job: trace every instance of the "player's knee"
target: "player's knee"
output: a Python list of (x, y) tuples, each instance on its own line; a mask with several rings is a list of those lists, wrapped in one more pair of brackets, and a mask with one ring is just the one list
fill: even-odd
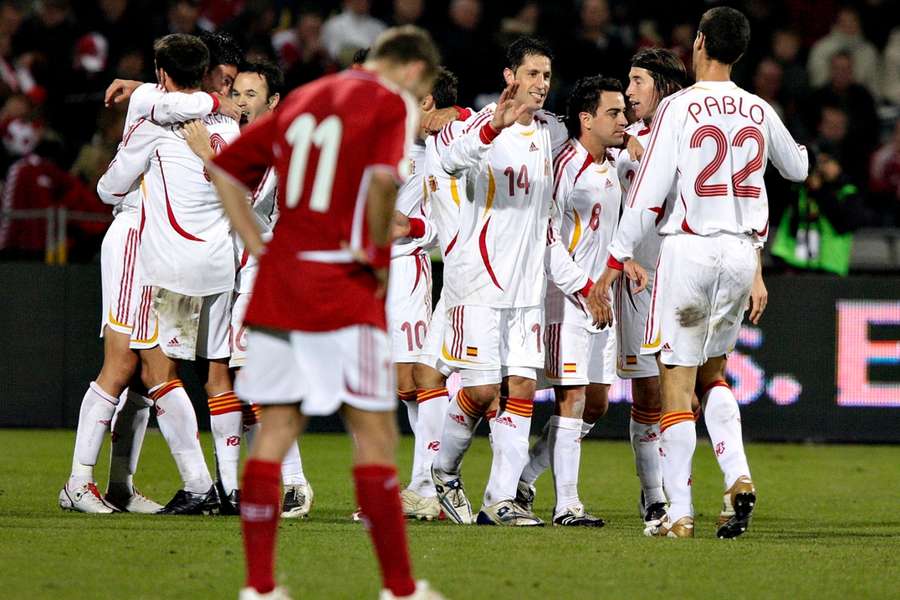
[(608, 385), (606, 389), (602, 388), (592, 389), (589, 388), (586, 394), (584, 413), (582, 419), (588, 422), (593, 423), (605, 416), (608, 410)]
[(573, 418), (582, 418), (585, 408), (585, 392), (583, 388), (565, 388), (563, 389), (557, 389), (556, 396), (556, 414), (562, 417)]
[(656, 411), (661, 410), (661, 404), (659, 384), (658, 378), (640, 378), (632, 380), (632, 394), (634, 407), (643, 411)]
[(125, 353), (105, 356), (103, 365), (101, 371), (100, 377), (107, 381), (113, 386), (123, 388), (127, 386), (137, 368), (138, 360), (134, 353), (129, 351)]
[(534, 396), (536, 389), (536, 383), (535, 379), (514, 375), (510, 375), (508, 379), (508, 393), (509, 397), (532, 399)]
[(416, 363), (413, 367), (413, 378), (416, 388), (421, 389), (434, 389), (443, 387), (446, 381), (439, 371), (421, 363)]
[(480, 406), (488, 407), (499, 398), (500, 390), (500, 385), (477, 385), (479, 386), (465, 387), (466, 396), (473, 402)]

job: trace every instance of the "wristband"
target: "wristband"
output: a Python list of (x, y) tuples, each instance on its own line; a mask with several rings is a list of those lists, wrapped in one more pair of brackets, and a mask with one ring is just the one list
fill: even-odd
[(390, 264), (391, 258), (391, 245), (381, 247), (369, 246), (366, 251), (366, 255), (370, 266), (375, 269), (387, 268)]
[(594, 283), (589, 277), (584, 287), (580, 290), (580, 294), (584, 297), (587, 298), (594, 284)]
[(479, 135), (481, 142), (486, 145), (490, 143), (501, 133), (493, 127), (489, 121), (481, 129)]
[(618, 260), (610, 254), (607, 261), (607, 266), (612, 269), (620, 271), (624, 271), (624, 267), (623, 263)]
[(425, 223), (423, 219), (417, 218), (410, 218), (409, 221), (410, 230), (409, 231), (409, 237), (414, 238), (422, 238), (425, 234)]
[(213, 101), (213, 105), (212, 109), (209, 113), (216, 113), (218, 110), (220, 106), (220, 102), (217, 96), (216, 96), (212, 94), (208, 94), (212, 100)]

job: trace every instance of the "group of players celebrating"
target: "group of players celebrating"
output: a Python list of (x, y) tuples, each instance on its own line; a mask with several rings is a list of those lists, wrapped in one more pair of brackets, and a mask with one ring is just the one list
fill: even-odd
[[(278, 71), (266, 64), (230, 68), (192, 36), (169, 35), (156, 44), (157, 85), (133, 90), (123, 143), (97, 191), (118, 213), (103, 245), (105, 363), (82, 404), (71, 478), (60, 493), (60, 506), (88, 512), (132, 511), (177, 514), (241, 510), (248, 575), (242, 598), (287, 598), (272, 577), (277, 516), (305, 516), (313, 494), (302, 473), (297, 440), (307, 417), (340, 411), (353, 435), (356, 495), (381, 567), (384, 598), (440, 598), (439, 594), (412, 578), (403, 517), (512, 527), (544, 525), (532, 509), (536, 479), (550, 467), (556, 491), (553, 525), (600, 527), (604, 520), (587, 512), (577, 492), (581, 441), (607, 410), (608, 390), (616, 374), (632, 381), (631, 439), (639, 482), (643, 531), (647, 536), (693, 537), (691, 464), (696, 442), (695, 420), (701, 408), (724, 479), (724, 502), (716, 527), (718, 537), (738, 537), (749, 525), (757, 496), (743, 448), (739, 409), (723, 372), (747, 308), (756, 323), (767, 303), (759, 257), (769, 229), (764, 173), (768, 160), (789, 180), (804, 180), (809, 168), (806, 149), (795, 143), (769, 104), (730, 82), (731, 68), (747, 48), (750, 23), (738, 10), (717, 7), (704, 14), (693, 46), (694, 85), (680, 60), (668, 50), (644, 49), (633, 58), (625, 89), (617, 77), (587, 76), (574, 83), (563, 118), (542, 110), (552, 77), (553, 50), (535, 38), (523, 37), (509, 45), (500, 100), (476, 111), (456, 107), (456, 76), (443, 68), (428, 34), (410, 27), (387, 30), (357, 67), (298, 88), (280, 103)], [(151, 406), (185, 483), (165, 508), (140, 495), (131, 482)], [(199, 446), (196, 417), (177, 375), (177, 362), (204, 357), (218, 477), (213, 484)], [(481, 420), (488, 420), (493, 460), (480, 511), (474, 512), (460, 477), (463, 457)], [(416, 440), (410, 484), (400, 492), (394, 465), (396, 398), (405, 402)], [(539, 386), (555, 389), (555, 414), (529, 449), (534, 392)], [(112, 420), (113, 443), (109, 491), (101, 497), (90, 470)], [(440, 300), (432, 311), (429, 251), (437, 246), (445, 264)], [(237, 471), (242, 433), (255, 435), (238, 496)], [(462, 388), (450, 399), (445, 381), (455, 371)]]

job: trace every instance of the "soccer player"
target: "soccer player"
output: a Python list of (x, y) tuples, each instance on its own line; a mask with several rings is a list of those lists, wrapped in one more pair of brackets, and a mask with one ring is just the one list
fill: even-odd
[[(494, 457), (489, 480), (477, 519), (478, 523), (538, 527), (543, 521), (515, 502), (518, 479), (528, 460), (528, 442), (537, 369), (543, 367), (543, 321), (544, 259), (551, 202), (553, 153), (569, 136), (557, 118), (540, 110), (549, 91), (552, 51), (535, 38), (523, 37), (510, 44), (504, 76), (507, 86), (498, 101), (471, 117), (465, 132), (452, 138), (438, 136), (437, 146), (444, 171), (450, 175), (465, 175), (470, 193), (467, 203), (459, 205), (459, 230), (445, 256), (444, 298), (447, 306), (447, 325), (442, 356), (447, 364), (460, 370), (463, 388), (450, 404), (432, 474), (442, 507), (452, 521), (465, 524), (474, 520), (460, 477), (460, 465), (478, 422), (493, 405), (499, 406), (495, 418), (490, 419)], [(584, 288), (588, 277), (575, 273), (578, 285), (566, 293)]]
[[(623, 144), (627, 123), (622, 85), (615, 79), (592, 76), (577, 81), (568, 100), (566, 125), (571, 137), (555, 159), (553, 196), (556, 206), (548, 236), (563, 242), (549, 247), (559, 252), (547, 252), (547, 261), (573, 262), (588, 282), (580, 292), (567, 294), (555, 285), (548, 286), (546, 296), (545, 379), (554, 386), (556, 409), (541, 439), (536, 442), (519, 484), (519, 503), (530, 507), (534, 496), (534, 482), (549, 464), (552, 468), (556, 493), (556, 505), (553, 516), (553, 525), (602, 527), (604, 520), (586, 512), (578, 494), (581, 440), (586, 432), (582, 419), (587, 406), (592, 414), (604, 414), (608, 405), (608, 390), (614, 379), (615, 331), (611, 328), (600, 330), (593, 324), (594, 317), (587, 309), (584, 293), (602, 273), (609, 243), (616, 228), (621, 200), (619, 180), (608, 150)], [(558, 269), (548, 268), (550, 279)]]
[[(635, 294), (628, 279), (619, 280), (615, 288), (616, 331), (618, 348), (617, 373), (620, 378), (630, 380), (633, 402), (629, 424), (629, 435), (641, 488), (640, 511), (646, 527), (657, 525), (665, 513), (666, 499), (663, 489), (659, 450), (661, 407), (659, 395), (659, 370), (654, 356), (641, 353), (645, 327), (648, 320), (656, 267), (662, 236), (650, 233), (636, 246), (634, 259), (647, 270), (648, 279), (646, 290)], [(626, 95), (635, 120), (626, 131), (643, 146), (647, 146), (656, 110), (664, 98), (682, 89), (688, 80), (683, 62), (670, 50), (658, 48), (641, 49), (632, 59)], [(624, 152), (617, 157), (616, 165), (623, 193), (627, 194), (640, 167), (639, 160)], [(671, 207), (676, 200), (678, 188), (673, 185), (666, 197), (664, 205)], [(664, 216), (662, 211), (653, 218), (658, 225)]]
[[(227, 368), (230, 294), (234, 284), (234, 255), (228, 223), (199, 158), (189, 150), (179, 127), (164, 127), (143, 118), (134, 125), (97, 187), (101, 199), (110, 203), (139, 186), (143, 189), (140, 265), (142, 277), (141, 301), (132, 341), (133, 347), (140, 347), (141, 377), (155, 403), (158, 416), (166, 415), (171, 427), (168, 437), (184, 486), (160, 512), (167, 514), (192, 514), (217, 511), (218, 494), (212, 484), (199, 443), (195, 412), (177, 374), (177, 360), (211, 359), (206, 393), (221, 405), (236, 405), (239, 418), (241, 407), (233, 393)], [(175, 34), (160, 39), (155, 46), (157, 77), (166, 91), (197, 91), (208, 64), (209, 53), (206, 47), (194, 36)], [(239, 134), (237, 123), (231, 118), (213, 114), (203, 119), (211, 134), (210, 142), (222, 146)], [(217, 443), (217, 462), (222, 466)], [(233, 500), (226, 490), (226, 502)]]
[[(61, 508), (82, 512), (110, 513), (116, 510), (144, 513), (156, 513), (162, 506), (146, 498), (135, 489), (132, 482), (153, 402), (140, 393), (141, 384), (129, 386), (138, 366), (137, 354), (129, 348), (135, 321), (140, 285), (139, 263), (140, 190), (133, 190), (117, 200), (113, 211), (114, 219), (105, 235), (101, 250), (101, 276), (103, 304), (100, 335), (104, 338), (104, 362), (97, 379), (90, 384), (81, 405), (70, 479), (58, 495)], [(171, 124), (189, 119), (198, 119), (220, 109), (217, 99), (206, 93), (189, 94), (167, 93), (156, 84), (143, 84), (131, 94), (124, 132), (126, 137), (140, 117), (152, 114), (158, 123)], [(109, 488), (102, 499), (93, 480), (93, 471), (106, 430), (112, 429)], [(170, 431), (163, 425), (163, 432)]]
[[(382, 573), (383, 598), (439, 598), (412, 578), (393, 456), (397, 437), (394, 384), (383, 297), (391, 254), (390, 231), (399, 172), (408, 163), (403, 156), (417, 131), (418, 108), (408, 92), (426, 96), (440, 61), (430, 37), (416, 27), (390, 29), (378, 38), (363, 68), (324, 77), (291, 93), (278, 111), (261, 118), (208, 166), (235, 228), (251, 254), (261, 257), (255, 288), (245, 320), (249, 328), (247, 362), (238, 375), (237, 389), (242, 399), (262, 405), (262, 425), (245, 466), (241, 509), (247, 567), (247, 586), (241, 591), (241, 599), (288, 597), (273, 581), (273, 557), (278, 519), (280, 464), (290, 444), (297, 438), (308, 415), (328, 414), (340, 409), (354, 436), (354, 475), (358, 501), (371, 534)], [(248, 190), (272, 164), (278, 174), (280, 220), (272, 240), (265, 245), (246, 199)]]
[(750, 304), (750, 321), (757, 322), (765, 307), (766, 291), (760, 288), (760, 251), (768, 232), (768, 207), (763, 172), (769, 159), (784, 177), (799, 182), (808, 175), (807, 149), (796, 144), (771, 106), (755, 95), (746, 92), (730, 81), (732, 67), (746, 50), (751, 30), (747, 18), (734, 8), (718, 7), (703, 13), (692, 51), (697, 84), (666, 98), (657, 109), (650, 138), (610, 251), (607, 268), (588, 299), (596, 306), (602, 324), (613, 322), (609, 287), (624, 271), (642, 287), (647, 277), (633, 259), (637, 245), (648, 235), (655, 235), (655, 220), (673, 184), (678, 186), (678, 200), (665, 212), (660, 229), (663, 238), (642, 354), (656, 354), (659, 360), (662, 409), (660, 449), (663, 480), (669, 507), (660, 524), (644, 530), (648, 536), (693, 537), (694, 527), (691, 487), (691, 463), (697, 440), (691, 405), (695, 386), (701, 390), (708, 430), (725, 472), (724, 502), (717, 537), (733, 538), (747, 530), (757, 497), (743, 449), (738, 402), (725, 382), (724, 361), (736, 342), (744, 313)]
[[(431, 521), (439, 516), (440, 508), (430, 473), (433, 457), (436, 453), (448, 400), (443, 382), (436, 389), (423, 387), (416, 379), (415, 372), (431, 326), (432, 313), (431, 264), (427, 251), (436, 244), (437, 233), (431, 222), (430, 194), (437, 193), (436, 181), (427, 168), (428, 145), (434, 146), (433, 136), (420, 128), (423, 137), (416, 140), (409, 157), (412, 174), (398, 192), (397, 204), (398, 216), (394, 234), (403, 236), (393, 243), (391, 271), (387, 295), (387, 306), (397, 378), (398, 397), (404, 402), (414, 434), (414, 456), (410, 484), (400, 493), (405, 517)], [(432, 127), (439, 128), (439, 123), (430, 118), (440, 111), (454, 108), (458, 82), (456, 76), (446, 69), (440, 68), (431, 92), (420, 104), (422, 118)], [(435, 192), (429, 189), (429, 181), (435, 181)]]
[[(280, 101), (284, 78), (280, 69), (270, 62), (250, 62), (243, 64), (232, 86), (232, 98), (241, 112), (240, 123), (242, 128), (276, 108)], [(258, 260), (249, 254), (239, 237), (235, 235), (235, 256), (237, 270), (231, 315), (230, 340), (231, 355), (228, 367), (238, 369), (244, 365), (246, 356), (246, 331), (243, 322), (258, 267)], [(281, 515), (286, 518), (305, 518), (309, 513), (313, 500), (313, 491), (304, 474), (298, 443), (294, 442), (282, 463), (282, 480), (285, 488)], [(264, 237), (269, 240), (278, 217), (277, 198), (277, 178), (273, 169), (269, 168), (249, 198), (258, 224)], [(186, 124), (184, 128), (186, 139), (192, 150), (204, 160), (212, 158), (215, 153), (211, 146), (209, 133), (199, 120)], [(242, 402), (242, 427), (250, 445), (259, 427), (258, 418), (259, 408)]]

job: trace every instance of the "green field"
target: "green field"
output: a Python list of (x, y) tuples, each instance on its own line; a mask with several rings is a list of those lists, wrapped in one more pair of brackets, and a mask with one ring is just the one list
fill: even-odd
[[(721, 477), (707, 442), (700, 442), (693, 474), (698, 537), (693, 540), (643, 539), (636, 511), (637, 486), (629, 446), (621, 442), (591, 442), (583, 445), (581, 490), (586, 506), (609, 521), (603, 530), (541, 529), (519, 530), (455, 526), (448, 523), (410, 523), (409, 532), (417, 577), (427, 578), (450, 598), (843, 598), (897, 598), (900, 593), (900, 515), (900, 447), (858, 446), (749, 445), (748, 452), (761, 500), (750, 532), (736, 540), (715, 540), (713, 527), (721, 498)], [(56, 505), (56, 494), (68, 475), (73, 432), (4, 430), (0, 432), (0, 598), (235, 598), (243, 579), (240, 531), (237, 517), (165, 517), (130, 515), (95, 516), (61, 512)], [(303, 441), (304, 468), (316, 492), (316, 503), (309, 521), (282, 523), (279, 536), (278, 580), (290, 588), (295, 598), (375, 598), (380, 585), (365, 531), (348, 518), (355, 506), (349, 475), (349, 440), (341, 435), (310, 435)], [(178, 487), (177, 473), (160, 434), (149, 431), (137, 484), (149, 496), (164, 503)], [(478, 504), (489, 466), (490, 454), (487, 438), (477, 438), (464, 463), (464, 476), (474, 504)], [(536, 510), (548, 519), (553, 500), (550, 477), (539, 481)], [(409, 473), (410, 440), (404, 438), (400, 456), (401, 474)], [(105, 475), (105, 459), (96, 472)]]

